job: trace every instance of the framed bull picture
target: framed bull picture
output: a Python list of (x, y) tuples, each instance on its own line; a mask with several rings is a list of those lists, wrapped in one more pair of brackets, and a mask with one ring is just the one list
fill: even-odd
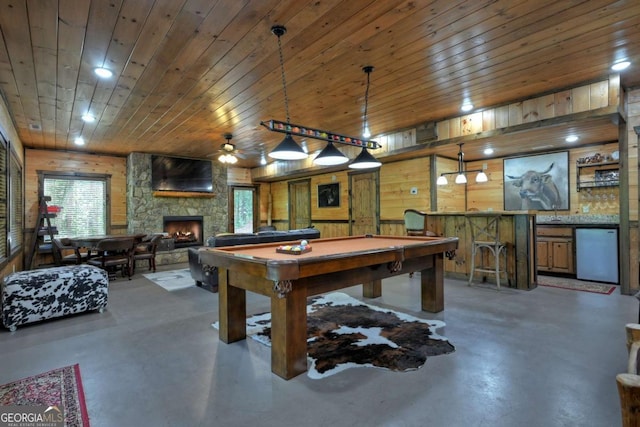
[(340, 188), (339, 183), (331, 183), (329, 184), (319, 184), (317, 188), (318, 188), (318, 207), (322, 208), (327, 207), (340, 207)]
[(546, 211), (569, 210), (569, 153), (565, 151), (531, 156), (504, 159), (504, 209), (508, 211), (517, 210), (533, 210)]

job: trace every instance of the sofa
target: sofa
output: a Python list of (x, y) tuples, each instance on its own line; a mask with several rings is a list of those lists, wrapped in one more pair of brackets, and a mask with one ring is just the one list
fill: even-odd
[[(316, 239), (320, 237), (320, 233), (317, 229), (310, 227), (311, 228), (297, 229), (285, 231), (270, 230), (253, 233), (224, 233), (208, 238), (206, 242), (206, 247), (216, 247), (278, 242), (293, 241)], [(199, 250), (202, 246), (188, 248), (188, 256), (190, 272), (197, 285), (212, 292), (217, 292), (218, 286), (218, 276), (216, 267), (209, 271), (205, 271), (200, 263)]]
[(107, 272), (97, 267), (84, 265), (77, 265), (56, 267), (12, 273), (5, 277), (2, 286), (2, 324), (13, 333), (21, 325), (73, 314), (96, 310), (102, 311), (107, 304), (109, 282)]

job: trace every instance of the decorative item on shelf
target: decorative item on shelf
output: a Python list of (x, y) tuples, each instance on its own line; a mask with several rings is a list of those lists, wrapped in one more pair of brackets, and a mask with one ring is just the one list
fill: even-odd
[[(308, 155), (293, 139), (290, 132), (285, 132), (286, 134), (283, 140), (273, 151), (269, 153), (269, 156), (275, 159), (282, 160), (298, 160), (305, 159)], [(286, 124), (290, 127), (290, 119), (285, 75), (281, 41), (281, 36), (287, 33), (285, 26), (275, 25), (271, 29), (272, 33), (277, 36), (278, 43), (279, 57), (285, 105), (286, 119)]]
[(619, 170), (615, 169), (616, 170), (599, 170), (595, 171), (595, 185), (599, 187), (614, 186), (619, 186)]
[[(363, 148), (363, 154), (368, 149), (381, 148), (377, 142), (368, 140), (369, 136), (358, 138), (300, 125), (292, 124), (290, 118), (282, 49), (281, 38), (287, 31), (284, 26), (274, 25), (271, 29), (272, 33), (277, 36), (286, 114), (286, 121), (271, 120), (259, 122), (269, 130), (286, 134), (283, 140), (268, 156), (278, 160), (304, 160), (308, 155), (293, 138), (294, 135), (306, 138), (310, 138), (328, 142), (327, 146), (322, 150), (314, 160), (314, 164), (321, 165), (338, 165), (350, 161), (334, 144), (339, 143)], [(354, 162), (353, 168), (364, 168), (377, 167), (382, 164), (367, 152), (368, 156), (363, 155), (356, 158)], [(370, 82), (369, 75), (374, 67), (367, 66), (362, 69), (367, 73), (367, 88), (365, 96), (365, 105), (364, 128), (368, 129), (367, 115), (369, 86)]]
[(608, 160), (607, 157), (599, 153), (598, 153), (593, 154), (593, 155), (577, 159), (577, 163), (580, 164), (595, 164), (605, 162), (603, 161)]
[(445, 175), (449, 175), (456, 174), (455, 183), (458, 184), (466, 184), (467, 182), (466, 174), (471, 173), (477, 173), (475, 180), (478, 183), (488, 182), (488, 177), (482, 169), (464, 171), (464, 154), (462, 150), (463, 143), (459, 143), (458, 162), (458, 171), (454, 172), (446, 172), (441, 174), (438, 178), (436, 182), (437, 185), (447, 185), (448, 181)]
[(52, 206), (47, 206), (47, 212), (45, 213), (60, 213), (62, 209), (62, 207), (61, 206), (51, 205)]

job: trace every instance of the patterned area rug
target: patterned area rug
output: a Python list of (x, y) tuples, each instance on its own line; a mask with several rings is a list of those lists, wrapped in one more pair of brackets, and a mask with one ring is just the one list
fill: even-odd
[(611, 294), (616, 289), (615, 285), (584, 281), (575, 279), (551, 276), (544, 276), (538, 275), (538, 285), (543, 286), (560, 288), (572, 290), (596, 293), (605, 294)]
[[(27, 425), (36, 427), (45, 425), (75, 427), (89, 427), (89, 419), (86, 407), (79, 366), (76, 364), (22, 379), (0, 386), (0, 406), (4, 413), (12, 408), (5, 407), (18, 406), (22, 407), (21, 412), (32, 409), (46, 419), (54, 421), (50, 424), (37, 422), (24, 424), (19, 423), (15, 425)], [(59, 419), (63, 422), (54, 422)]]
[[(318, 379), (332, 375), (351, 367), (373, 367), (396, 371), (405, 371), (416, 370), (425, 364), (427, 357), (445, 354), (455, 351), (455, 347), (448, 342), (446, 338), (437, 334), (436, 330), (446, 326), (442, 321), (421, 319), (402, 313), (364, 303), (343, 293), (332, 293), (327, 295), (310, 298), (307, 305), (308, 357), (309, 365), (307, 373), (310, 378)], [(270, 312), (248, 317), (247, 322), (247, 335), (261, 343), (270, 346)]]
[(174, 291), (195, 286), (195, 282), (191, 276), (189, 268), (186, 269), (174, 270), (159, 272), (143, 274), (144, 277), (150, 280), (168, 291)]

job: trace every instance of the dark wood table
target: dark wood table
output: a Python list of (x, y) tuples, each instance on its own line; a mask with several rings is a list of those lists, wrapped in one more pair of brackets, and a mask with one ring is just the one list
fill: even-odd
[(95, 252), (92, 251), (101, 240), (108, 239), (129, 239), (133, 238), (135, 244), (139, 243), (148, 235), (144, 233), (134, 233), (136, 234), (114, 235), (102, 235), (80, 236), (72, 237), (68, 238), (69, 245), (74, 246), (78, 264), (82, 261), (82, 256), (80, 250), (82, 248), (88, 248), (85, 261), (95, 256)]
[(133, 238), (135, 242), (139, 243), (148, 234), (142, 233), (135, 233), (137, 234), (115, 235), (100, 235), (84, 236), (70, 237), (68, 238), (71, 245), (77, 248), (93, 248), (100, 241), (106, 239), (124, 239)]
[(219, 328), (220, 339), (227, 344), (246, 338), (246, 290), (271, 297), (271, 342), (272, 372), (285, 379), (290, 379), (307, 370), (307, 316), (306, 309), (307, 297), (363, 283), (363, 296), (369, 298), (381, 297), (381, 279), (417, 271), (421, 271), (421, 307), (423, 311), (438, 312), (444, 310), (443, 279), (443, 256), (454, 252), (458, 244), (458, 238), (395, 236), (361, 236), (311, 240), (312, 251), (299, 255), (277, 253), (275, 249), (287, 242), (211, 248), (207, 246), (198, 250), (202, 264), (206, 266), (217, 266), (219, 273)]

